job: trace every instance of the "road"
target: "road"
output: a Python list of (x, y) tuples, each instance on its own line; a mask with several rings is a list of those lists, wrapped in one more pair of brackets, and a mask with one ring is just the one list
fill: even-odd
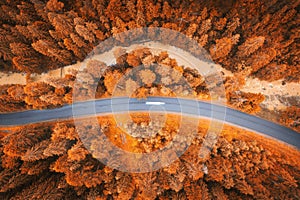
[(56, 121), (62, 119), (67, 119), (92, 116), (98, 115), (97, 116), (115, 113), (123, 113), (128, 111), (133, 112), (146, 111), (175, 113), (203, 118), (207, 118), (212, 119), (236, 126), (261, 134), (265, 136), (274, 138), (300, 149), (300, 133), (288, 128), (252, 115), (247, 114), (224, 106), (201, 101), (181, 98), (157, 97), (149, 97), (145, 99), (125, 98), (119, 97), (121, 98), (101, 99), (93, 101), (78, 102), (71, 105), (67, 105), (59, 108), (44, 110), (31, 110), (22, 112), (6, 113), (0, 114), (0, 127), (21, 125), (49, 121)]

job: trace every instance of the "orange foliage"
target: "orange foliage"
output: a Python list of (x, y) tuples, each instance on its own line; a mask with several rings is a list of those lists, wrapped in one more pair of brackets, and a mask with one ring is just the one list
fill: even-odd
[[(12, 133), (3, 137), (0, 141), (2, 149), (0, 177), (0, 195), (7, 195), (17, 198), (21, 196), (31, 198), (37, 196), (47, 197), (52, 195), (54, 199), (63, 196), (78, 198), (94, 197), (105, 198), (111, 197), (115, 198), (154, 199), (180, 198), (197, 199), (201, 198), (206, 199), (216, 198), (221, 199), (240, 198), (244, 197), (255, 198), (291, 197), (297, 195), (299, 175), (299, 164), (298, 160), (299, 152), (276, 142), (249, 132), (229, 126), (225, 126), (209, 157), (205, 160), (199, 159), (199, 149), (204, 139), (206, 130), (203, 126), (203, 122), (199, 123), (199, 132), (193, 143), (184, 154), (169, 166), (150, 173), (134, 174), (118, 171), (107, 167), (94, 158), (95, 151), (90, 152), (85, 148), (90, 144), (83, 144), (77, 135), (72, 130), (74, 125), (70, 122), (61, 122), (59, 123), (48, 123), (33, 125), (11, 129)], [(99, 117), (99, 122), (111, 142), (116, 132), (112, 116)], [(81, 128), (91, 140), (99, 140), (92, 130), (95, 123), (90, 124), (88, 119)], [(174, 120), (171, 116), (166, 122), (166, 126), (161, 133), (165, 132), (166, 136), (178, 128), (174, 124)], [(142, 115), (132, 115), (135, 122), (142, 123), (144, 119)], [(143, 148), (148, 140), (141, 140), (136, 142), (138, 148)], [(147, 145), (159, 143), (159, 138), (152, 139)], [(45, 188), (51, 188), (50, 194), (45, 194)], [(117, 156), (110, 161), (117, 165)], [(135, 131), (139, 131), (132, 127), (128, 127)], [(127, 140), (131, 144), (134, 140)], [(274, 149), (274, 145), (279, 147)]]
[[(274, 48), (276, 55), (282, 55), (275, 60), (277, 64), (287, 64), (285, 75), (264, 77), (262, 70), (253, 75), (265, 80), (283, 78), (289, 81), (296, 81), (300, 79), (294, 72), (298, 72), (297, 65), (297, 10), (298, 2), (294, 0), (283, 3), (277, 1), (245, 2), (240, 1), (227, 3), (213, 2), (200, 3), (196, 1), (192, 1), (188, 4), (177, 1), (170, 3), (166, 1), (141, 0), (124, 2), (119, 0), (109, 1), (89, 0), (85, 2), (74, 0), (69, 3), (57, 0), (41, 1), (35, 1), (31, 3), (17, 1), (13, 2), (6, 0), (0, 3), (1, 20), (0, 35), (0, 51), (1, 63), (7, 60), (5, 70), (17, 69), (24, 72), (41, 72), (51, 68), (56, 68), (82, 60), (97, 44), (114, 34), (138, 27), (164, 27), (179, 31), (199, 42), (205, 49), (210, 51), (213, 58), (227, 69), (234, 71), (236, 64), (243, 60), (258, 60), (253, 54), (260, 50), (267, 52), (270, 47)], [(263, 67), (268, 68), (273, 56), (260, 55), (264, 61), (260, 66), (253, 66), (254, 72)], [(235, 35), (240, 35), (241, 41), (237, 43), (229, 40)], [(176, 37), (167, 39), (178, 41)], [(47, 58), (53, 62), (44, 62)], [(243, 8), (238, 6), (243, 3)], [(27, 59), (26, 63), (21, 61)]]
[[(242, 60), (250, 67), (253, 76), (269, 81), (283, 78), (287, 81), (299, 81), (299, 70), (297, 57), (298, 21), (297, 9), (300, 5), (296, 0), (288, 1), (235, 1), (230, 8), (217, 2), (204, 2), (200, 4), (196, 2), (184, 3), (161, 1), (122, 1), (118, 0), (106, 1), (93, 0), (64, 2), (56, 0), (27, 2), (5, 0), (0, 3), (0, 64), (3, 70), (16, 70), (24, 72), (40, 72), (70, 64), (81, 60), (101, 41), (119, 32), (141, 26), (162, 27), (178, 30), (199, 42), (219, 64), (232, 71), (236, 70)], [(76, 199), (80, 198), (87, 199), (221, 199), (292, 199), (299, 195), (299, 152), (290, 150), (293, 154), (283, 150), (277, 143), (267, 142), (238, 129), (226, 129), (207, 160), (197, 160), (200, 146), (204, 140), (205, 128), (199, 128), (199, 135), (186, 153), (169, 167), (147, 174), (132, 174), (110, 169), (97, 161), (82, 144), (72, 122), (61, 122), (56, 124), (45, 124), (29, 125), (12, 130), (12, 133), (1, 136), (0, 199)], [(144, 70), (139, 80), (130, 79), (126, 85), (126, 91), (136, 87), (137, 81), (141, 81), (148, 86), (139, 89), (135, 95), (142, 97), (153, 95), (169, 96), (174, 95), (167, 87), (152, 87), (153, 79), (165, 75), (164, 83), (178, 82), (178, 76), (183, 75), (199, 95), (207, 94), (207, 87), (197, 73), (177, 66), (176, 61), (168, 57), (167, 52), (155, 57), (146, 50), (140, 50), (128, 54), (117, 62), (122, 68), (105, 71), (108, 67), (100, 63), (91, 63), (87, 70), (90, 82), (104, 75), (104, 80), (98, 88), (99, 97), (110, 96), (119, 78), (124, 75), (126, 64), (130, 68), (143, 64), (150, 65), (156, 61), (178, 71), (175, 75), (166, 70)], [(52, 85), (45, 83), (30, 83), (25, 86), (0, 86), (0, 111), (12, 111), (36, 108), (50, 108), (72, 102), (72, 84), (58, 87), (58, 83)], [(257, 112), (264, 97), (260, 94), (237, 92), (242, 79), (226, 80), (229, 104), (246, 112)], [(177, 127), (169, 120), (167, 126), (154, 141), (147, 140), (136, 142), (134, 146), (146, 151), (156, 149), (162, 145), (165, 137), (171, 137)], [(299, 108), (291, 107), (282, 113), (281, 122), (299, 130)], [(112, 133), (122, 133), (103, 118), (98, 121), (106, 124), (101, 126), (108, 128), (106, 134), (112, 139)], [(81, 85), (87, 93), (91, 92), (92, 85)], [(93, 131), (87, 127), (83, 127), (87, 134)], [(177, 91), (181, 93), (186, 89), (178, 87)], [(142, 118), (136, 117), (134, 121), (140, 123)], [(178, 42), (175, 36), (167, 39)], [(65, 77), (64, 80), (69, 81), (75, 77)], [(116, 158), (111, 158), (111, 162), (118, 163)], [(134, 142), (126, 136), (128, 142)]]

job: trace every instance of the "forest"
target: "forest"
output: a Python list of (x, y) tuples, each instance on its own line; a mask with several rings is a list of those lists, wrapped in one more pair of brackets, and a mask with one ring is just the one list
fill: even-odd
[[(0, 71), (7, 73), (21, 72), (27, 75), (26, 85), (0, 83), (0, 113), (58, 108), (81, 100), (105, 98), (125, 95), (138, 98), (144, 98), (149, 96), (190, 97), (204, 101), (210, 101), (214, 98), (209, 91), (223, 84), (227, 106), (254, 115), (261, 113), (261, 104), (266, 98), (262, 93), (241, 91), (247, 77), (269, 82), (280, 80), (282, 85), (300, 82), (299, 51), (299, 1), (259, 0), (214, 1), (196, 0), (85, 0), (1, 0), (0, 5)], [(147, 173), (133, 173), (125, 172), (106, 166), (97, 159), (105, 153), (112, 156), (107, 160), (110, 166), (118, 166), (122, 161), (130, 166), (130, 161), (113, 154), (113, 150), (102, 140), (105, 135), (112, 143), (126, 151), (144, 153), (155, 151), (170, 143), (179, 130), (179, 115), (168, 114), (162, 127), (159, 122), (149, 122), (149, 116), (144, 113), (131, 114), (132, 122), (124, 129), (119, 128), (113, 115), (99, 116), (96, 122), (86, 118), (79, 131), (74, 120), (64, 120), (13, 127), (0, 127), (0, 199), (141, 199), (165, 200), (170, 199), (300, 199), (300, 181), (299, 150), (240, 128), (225, 125), (213, 147), (204, 145), (209, 127), (209, 120), (200, 120), (195, 135), (188, 149), (169, 166)], [(196, 42), (208, 52), (212, 60), (234, 75), (222, 74), (217, 83), (210, 84), (196, 71), (187, 66), (182, 66), (165, 51), (155, 55), (148, 48), (139, 48), (116, 58), (116, 63), (109, 66), (97, 60), (90, 60), (82, 72), (75, 71), (61, 77), (34, 82), (30, 77), (81, 62), (95, 49), (100, 42), (125, 31), (142, 27), (161, 27), (180, 32)], [(300, 132), (300, 108), (295, 104), (277, 112), (277, 122)], [(135, 139), (148, 130), (155, 130), (152, 138)], [(201, 147), (211, 152), (207, 157), (198, 157)], [(145, 67), (134, 76), (127, 73), (141, 65)], [(76, 79), (79, 75), (82, 78), (80, 84)], [(97, 126), (104, 134), (99, 136)], [(173, 43), (178, 38), (169, 38)], [(84, 137), (79, 132), (87, 133)], [(188, 132), (190, 127), (185, 124)], [(170, 155), (163, 159), (169, 160)]]

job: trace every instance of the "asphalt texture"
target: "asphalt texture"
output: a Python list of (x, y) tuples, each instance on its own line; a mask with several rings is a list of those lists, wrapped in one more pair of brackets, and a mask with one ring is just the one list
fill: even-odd
[(227, 107), (222, 105), (218, 105), (196, 100), (180, 98), (158, 97), (149, 97), (146, 99), (140, 99), (121, 97), (120, 98), (102, 99), (91, 101), (79, 102), (69, 105), (64, 106), (59, 108), (43, 110), (30, 110), (22, 112), (6, 113), (0, 114), (0, 127), (15, 126), (50, 121), (56, 121), (64, 119), (80, 118), (84, 117), (105, 115), (115, 113), (151, 111), (152, 112), (161, 112), (174, 113), (202, 118), (206, 118), (215, 120), (236, 126), (276, 139), (300, 149), (300, 133), (288, 128), (252, 115), (247, 114)]

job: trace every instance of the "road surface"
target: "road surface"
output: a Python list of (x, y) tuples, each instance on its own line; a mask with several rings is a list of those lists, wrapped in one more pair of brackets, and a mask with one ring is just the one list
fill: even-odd
[(115, 113), (123, 113), (128, 111), (132, 112), (151, 111), (174, 113), (212, 119), (253, 131), (281, 141), (300, 149), (300, 133), (288, 128), (252, 115), (247, 114), (224, 106), (201, 101), (181, 98), (157, 97), (149, 97), (146, 99), (140, 99), (120, 97), (121, 98), (101, 99), (93, 101), (78, 102), (73, 104), (54, 109), (42, 110), (31, 110), (22, 112), (6, 113), (0, 114), (0, 127), (21, 125), (49, 121), (56, 121), (62, 119), (67, 119), (92, 116), (98, 115), (97, 116)]

